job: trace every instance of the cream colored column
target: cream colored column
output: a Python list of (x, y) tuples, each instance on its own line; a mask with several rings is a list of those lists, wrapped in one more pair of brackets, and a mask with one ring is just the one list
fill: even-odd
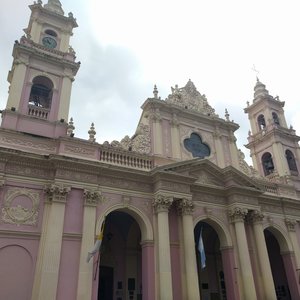
[(183, 232), (184, 254), (185, 268), (186, 278), (187, 296), (186, 300), (200, 299), (197, 265), (195, 248), (194, 229), (193, 219), (192, 215), (194, 206), (192, 200), (188, 199), (181, 199), (178, 204), (178, 208), (181, 213), (182, 217)]
[(295, 227), (297, 224), (297, 220), (285, 219), (285, 221), (288, 231), (290, 239), (292, 243), (292, 245), (294, 252), (296, 265), (296, 269), (298, 277), (300, 277), (300, 249), (296, 233), (296, 229)]
[(63, 119), (64, 119), (66, 123), (68, 121), (69, 109), (71, 95), (72, 83), (73, 79), (74, 81), (72, 74), (68, 75), (70, 76), (65, 76), (63, 79), (61, 93), (59, 103), (58, 117), (57, 118), (58, 120)]
[(157, 194), (154, 199), (153, 204), (155, 210), (157, 214), (158, 230), (158, 262), (159, 284), (159, 300), (173, 300), (172, 280), (171, 267), (170, 247), (169, 228), (168, 212), (173, 200), (171, 197), (161, 194)]
[(96, 214), (96, 208), (98, 203), (101, 198), (101, 194), (96, 191), (92, 191), (84, 190), (84, 202), (83, 223), (83, 227), (81, 247), (79, 267), (79, 272), (77, 292), (77, 300), (90, 300), (92, 297), (93, 270), (93, 259), (91, 259), (89, 263), (86, 261), (88, 252), (92, 250), (95, 243), (95, 236)]
[(285, 157), (284, 152), (282, 145), (283, 144), (278, 143), (274, 143), (272, 146), (273, 154), (272, 158), (275, 165), (275, 168), (279, 175), (282, 176), (289, 174), (289, 169), (287, 161)]
[(244, 224), (244, 219), (248, 212), (247, 209), (237, 207), (229, 211), (229, 216), (231, 220), (234, 224), (236, 235), (238, 255), (239, 259), (241, 275), (243, 284), (243, 297), (240, 297), (244, 300), (256, 300), (257, 298), (254, 281), (250, 258), (248, 247), (247, 239)]
[(217, 159), (218, 163), (218, 165), (220, 168), (224, 168), (225, 167), (224, 152), (223, 146), (221, 140), (221, 136), (219, 131), (218, 131), (213, 134), (215, 139), (214, 139), (215, 141), (216, 153), (218, 153)]
[(180, 142), (179, 127), (179, 123), (176, 114), (173, 114), (171, 122), (171, 136), (172, 152), (173, 158), (179, 159), (181, 158), (180, 147)]
[(239, 169), (239, 167), (238, 150), (235, 141), (236, 143), (236, 139), (233, 132), (231, 130), (229, 138), (228, 139), (230, 151), (232, 163), (235, 168)]
[(70, 190), (70, 188), (63, 187), (62, 185), (52, 185), (46, 189), (48, 203), (46, 203), (45, 208), (44, 217), (46, 218), (43, 224), (42, 234), (40, 244), (40, 248), (38, 257), (33, 289), (32, 298), (34, 300), (51, 300), (56, 299), (57, 288), (59, 272), (61, 250), (64, 220), (65, 206), (67, 195)]
[(13, 75), (9, 90), (9, 95), (6, 108), (9, 109), (12, 107), (15, 107), (17, 111), (19, 110), (22, 96), (22, 92), (24, 84), (25, 77), (26, 75), (27, 65), (27, 61), (21, 61), (20, 59), (14, 61), (14, 66)]
[(263, 231), (262, 223), (264, 216), (260, 211), (256, 210), (251, 212), (250, 216), (253, 226), (255, 240), (257, 248), (257, 254), (261, 273), (260, 275), (263, 283), (264, 289), (264, 300), (277, 300), (274, 283), (268, 254), (267, 250), (266, 243)]
[(156, 108), (155, 112), (153, 112), (151, 117), (153, 121), (153, 130), (154, 152), (153, 154), (156, 155), (162, 155), (163, 151), (162, 133), (161, 118), (160, 112), (158, 108)]

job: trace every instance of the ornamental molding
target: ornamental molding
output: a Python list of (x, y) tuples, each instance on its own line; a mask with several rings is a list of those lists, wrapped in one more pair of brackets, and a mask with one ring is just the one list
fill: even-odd
[(293, 219), (286, 218), (285, 221), (286, 226), (288, 230), (288, 231), (293, 232), (297, 231), (296, 230), (296, 227), (295, 229), (297, 222), (297, 221)]
[(248, 209), (239, 207), (235, 207), (235, 208), (229, 210), (228, 215), (231, 223), (239, 222), (243, 222), (248, 212)]
[(62, 185), (54, 184), (49, 185), (51, 186), (45, 187), (44, 191), (47, 197), (47, 201), (51, 202), (49, 203), (56, 202), (61, 203), (65, 203), (67, 199), (67, 196), (71, 189), (70, 187), (66, 187)]
[(105, 201), (105, 199), (101, 192), (96, 190), (93, 191), (91, 190), (84, 189), (83, 195), (84, 199), (84, 204), (87, 206), (96, 206), (100, 203), (101, 203)]
[(154, 199), (152, 203), (154, 209), (156, 213), (163, 212), (168, 212), (173, 202), (173, 197), (170, 196), (165, 194), (157, 194)]
[(202, 95), (198, 92), (195, 86), (190, 79), (187, 84), (183, 88), (178, 88), (178, 85), (174, 85), (176, 86), (171, 88), (172, 93), (171, 93), (166, 100), (167, 103), (174, 104), (183, 108), (186, 109), (204, 114), (210, 116), (218, 116), (213, 108), (209, 105), (206, 97), (204, 94)]
[(194, 211), (194, 205), (192, 200), (188, 198), (183, 198), (176, 201), (176, 203), (177, 209), (179, 214), (182, 215), (192, 215)]
[(0, 142), (2, 142), (10, 145), (21, 146), (28, 148), (30, 148), (40, 150), (55, 151), (56, 149), (56, 147), (48, 144), (39, 143), (35, 143), (30, 141), (14, 138), (10, 138), (3, 136), (1, 137), (0, 138)]
[(64, 149), (66, 153), (79, 154), (81, 154), (89, 156), (94, 156), (95, 152), (95, 150), (94, 149), (90, 149), (73, 145), (65, 145)]
[(247, 217), (248, 217), (248, 221), (254, 224), (261, 224), (263, 221), (265, 216), (261, 211), (257, 210), (254, 210), (250, 212)]
[[(24, 188), (12, 188), (7, 190), (4, 199), (2, 211), (2, 221), (5, 223), (13, 224), (18, 226), (23, 225), (36, 225), (38, 220), (38, 210), (40, 202), (40, 198), (39, 193), (35, 190), (28, 189)], [(31, 207), (26, 207), (22, 205), (22, 203), (14, 203), (17, 197), (23, 196), (30, 200), (31, 204)]]

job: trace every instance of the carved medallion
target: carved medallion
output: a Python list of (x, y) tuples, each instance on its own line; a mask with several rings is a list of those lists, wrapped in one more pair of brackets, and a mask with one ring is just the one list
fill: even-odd
[(5, 196), (4, 201), (4, 206), (2, 209), (2, 220), (6, 223), (20, 225), (36, 225), (38, 218), (38, 210), (40, 201), (38, 192), (34, 190), (15, 188), (13, 188), (8, 190)]

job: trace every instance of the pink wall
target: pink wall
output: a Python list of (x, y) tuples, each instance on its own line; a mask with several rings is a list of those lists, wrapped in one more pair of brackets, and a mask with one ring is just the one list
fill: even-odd
[(71, 189), (70, 193), (69, 193), (65, 208), (64, 230), (64, 233), (75, 233), (80, 234), (82, 233), (83, 219), (83, 190), (75, 189)]
[(171, 262), (172, 276), (173, 296), (173, 300), (181, 300), (182, 298), (182, 294), (181, 275), (182, 271), (181, 268), (180, 257), (179, 236), (178, 225), (179, 227), (178, 220), (178, 216), (176, 211), (174, 207), (171, 207), (170, 211), (169, 212), (169, 222), (170, 240)]
[(79, 267), (80, 254), (81, 244), (81, 240), (69, 238), (64, 238), (62, 244), (61, 259), (59, 273), (58, 287), (57, 292), (57, 296), (56, 300), (76, 299), (77, 291), (77, 287)]
[(32, 290), (38, 247), (38, 240), (34, 240), (29, 238), (27, 239), (9, 238), (0, 236), (0, 264), (1, 268), (0, 275), (0, 299), (11, 300), (30, 300)]

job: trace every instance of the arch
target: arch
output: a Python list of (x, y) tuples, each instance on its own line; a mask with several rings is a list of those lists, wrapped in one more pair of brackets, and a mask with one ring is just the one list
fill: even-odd
[(153, 241), (153, 236), (154, 238), (152, 225), (148, 217), (140, 210), (130, 205), (126, 206), (123, 205), (125, 204), (116, 204), (101, 212), (96, 222), (96, 233), (100, 232), (101, 225), (103, 221), (105, 216), (114, 211), (120, 211), (126, 213), (127, 213), (133, 217), (139, 225), (141, 232), (141, 242), (148, 241)]
[(229, 230), (227, 228), (222, 222), (222, 221), (217, 218), (213, 216), (200, 216), (194, 220), (194, 228), (201, 220), (201, 222), (205, 222), (207, 223), (217, 232), (219, 240), (220, 240), (220, 247), (223, 248), (228, 247), (232, 247), (233, 245)]
[(53, 30), (51, 29), (47, 29), (43, 32), (45, 32), (45, 34), (55, 37), (57, 37), (57, 33)]
[(273, 161), (272, 156), (269, 152), (265, 152), (262, 156), (261, 160), (262, 162), (264, 172), (265, 176), (266, 176), (274, 172), (274, 165)]
[(275, 237), (279, 244), (280, 248), (280, 250), (282, 253), (287, 252), (294, 252), (291, 242), (287, 239), (288, 233), (285, 231), (279, 226), (275, 224), (269, 225), (271, 224), (268, 224), (263, 227), (264, 230), (269, 230)]
[(280, 121), (278, 116), (277, 113), (273, 112), (272, 111), (272, 116), (274, 124), (279, 125), (280, 125)]
[(266, 126), (265, 118), (263, 114), (260, 114), (257, 118), (257, 119), (259, 130), (263, 130)]
[(45, 76), (35, 76), (32, 81), (33, 85), (32, 85), (30, 94), (29, 99), (29, 104), (30, 104), (41, 107), (46, 109), (50, 109), (52, 100), (54, 84), (53, 84), (52, 80)]
[(294, 155), (290, 150), (286, 150), (285, 153), (285, 154), (287, 161), (289, 169), (289, 170), (298, 174), (298, 171), (296, 161)]

